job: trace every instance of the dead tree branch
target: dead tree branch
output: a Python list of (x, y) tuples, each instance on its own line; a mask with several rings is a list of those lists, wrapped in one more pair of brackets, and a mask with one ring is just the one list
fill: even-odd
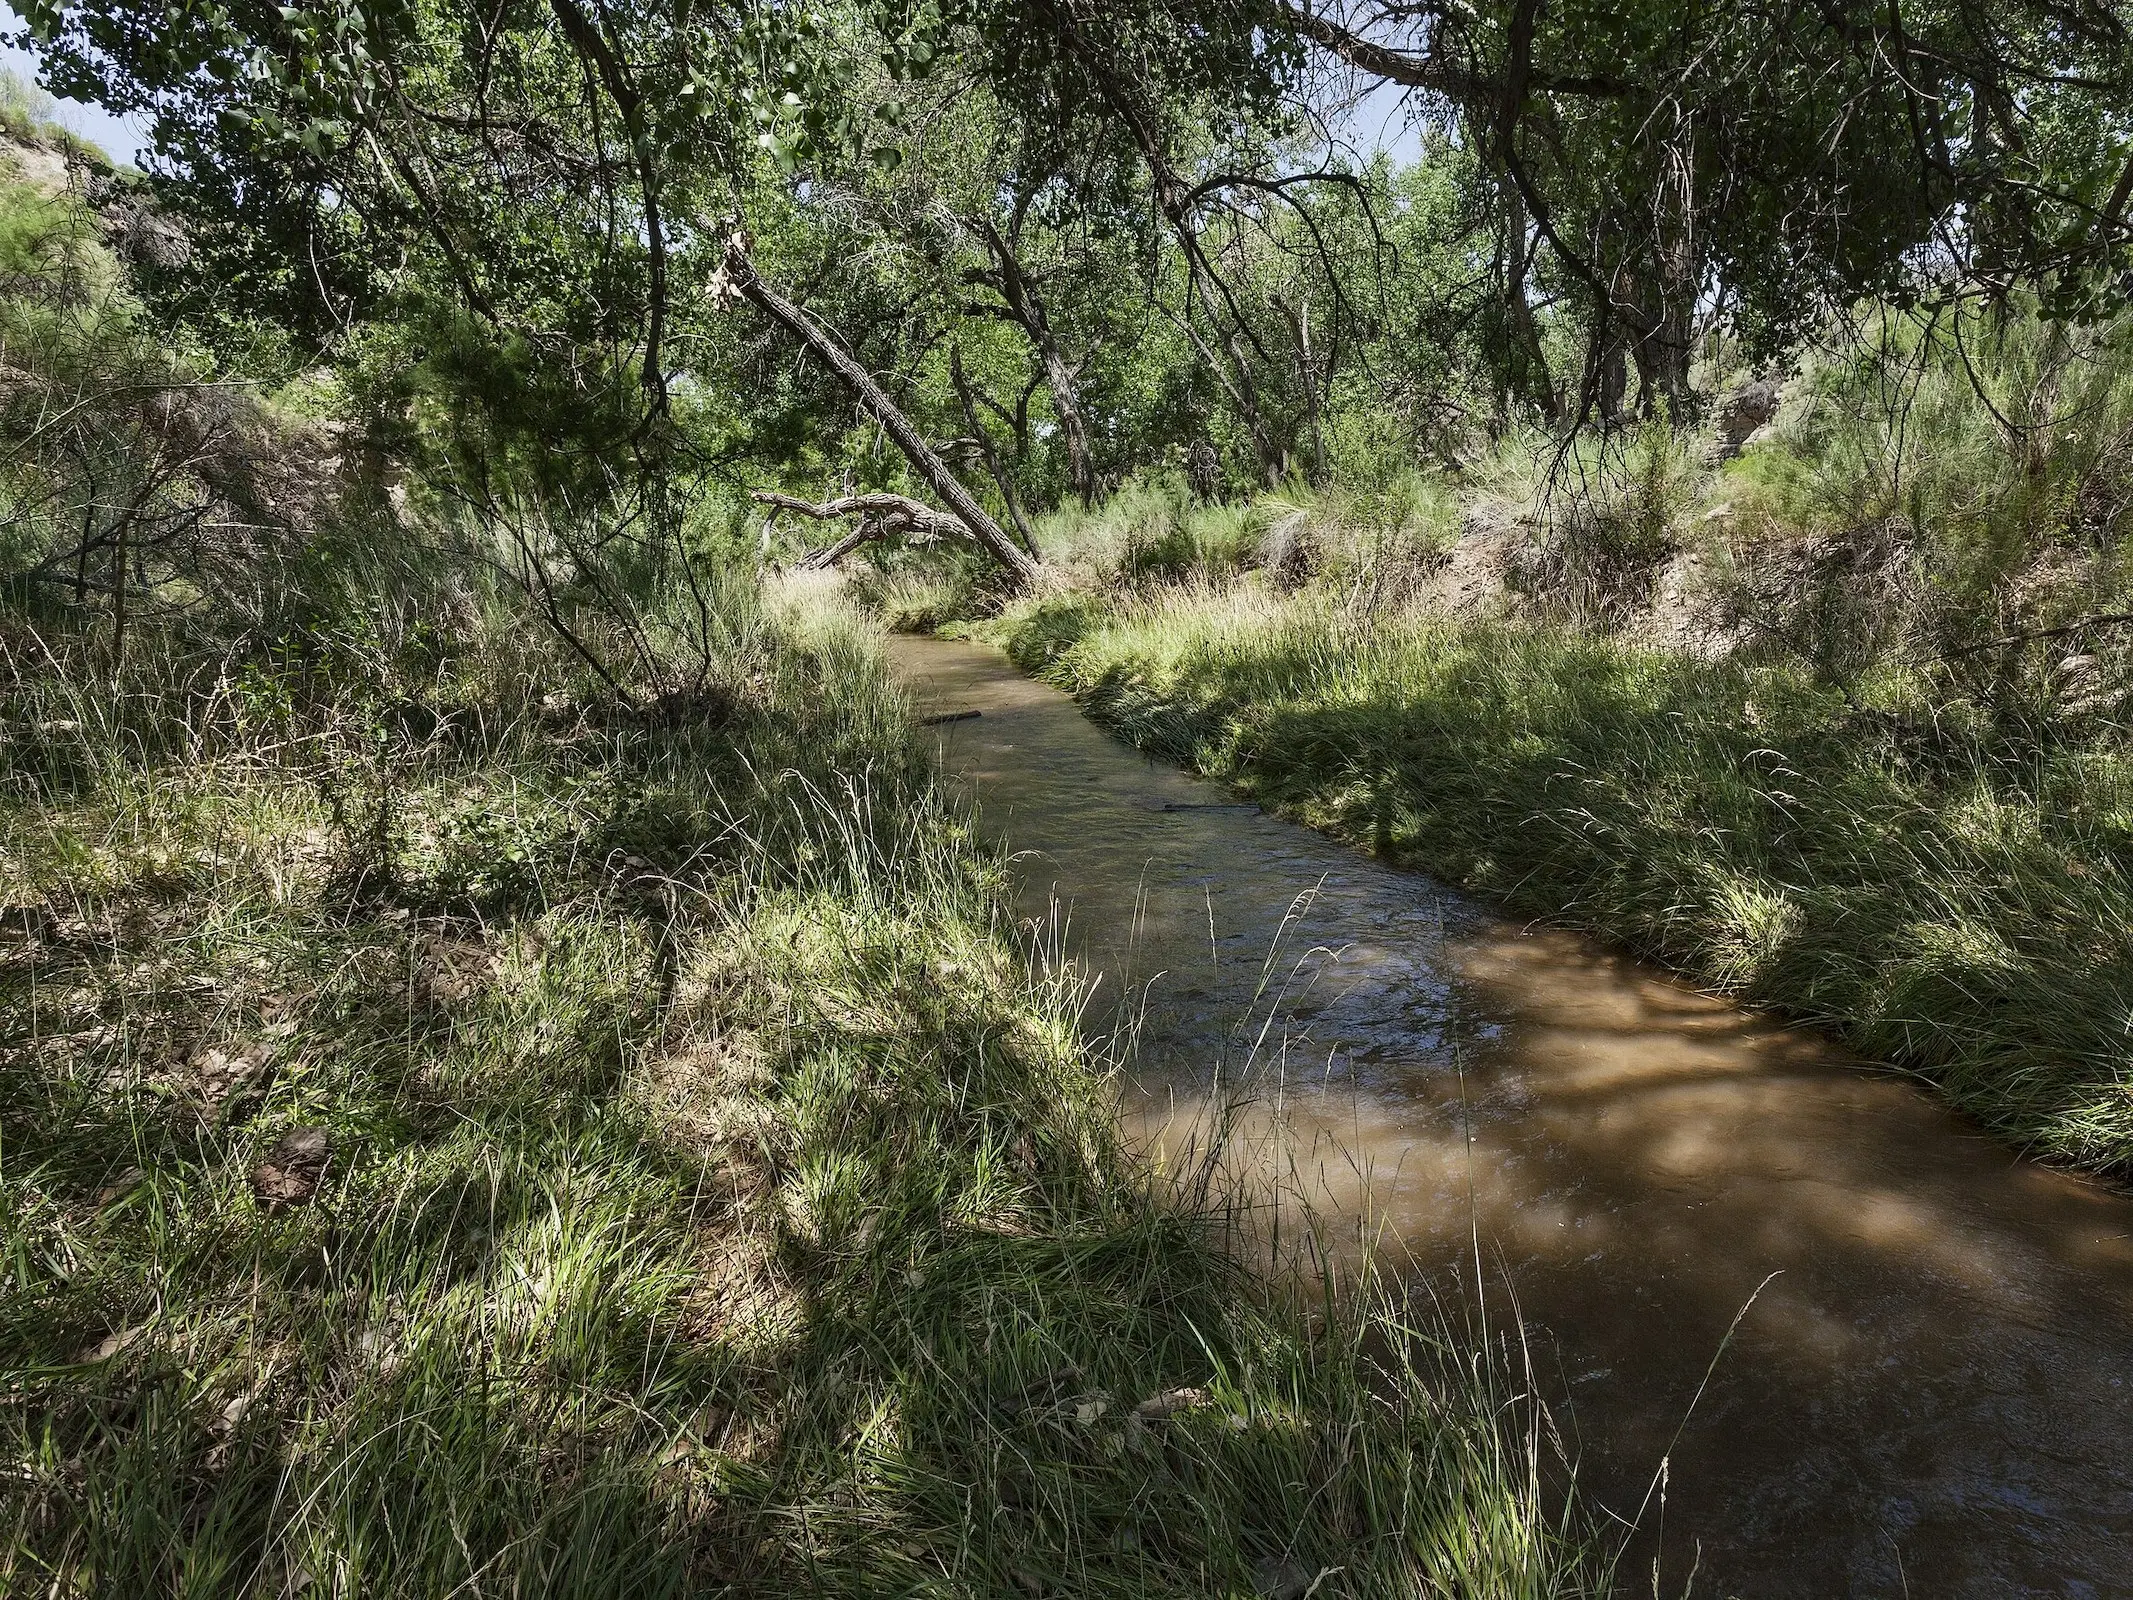
[(957, 531), (972, 539), (1019, 584), (1028, 585), (1038, 577), (1041, 565), (1017, 544), (962, 485), (875, 378), (819, 321), (775, 291), (757, 274), (747, 255), (743, 238), (736, 232), (728, 247), (716, 293), (744, 299), (796, 337), (855, 391), (864, 407), (897, 446), (915, 472), (952, 509), (954, 519), (920, 506), (931, 517), (960, 523)]
[(841, 539), (802, 558), (796, 565), (801, 570), (826, 570), (859, 546), (885, 537), (905, 535), (923, 542), (967, 537), (968, 531), (959, 519), (904, 496), (885, 491), (842, 496), (816, 503), (775, 491), (757, 490), (750, 495), (756, 502), (822, 521), (858, 517), (858, 525)]

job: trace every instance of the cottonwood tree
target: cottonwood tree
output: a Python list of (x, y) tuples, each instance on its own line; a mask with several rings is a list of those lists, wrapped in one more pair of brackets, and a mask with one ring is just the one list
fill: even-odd
[[(1314, 395), (1307, 344), (1268, 301), (1242, 295), (1224, 261), (1237, 255), (1240, 230), (1264, 230), (1276, 215), (1309, 223), (1309, 197), (1322, 187), (1356, 186), (1352, 171), (1294, 157), (1324, 141), (1294, 138), (1300, 105), (1293, 92), (1304, 52), (1292, 33), (1264, 27), (1270, 11), (1257, 0), (1226, 0), (1191, 6), (1156, 0), (1019, 0), (1011, 4), (943, 7), (943, 27), (955, 28), (997, 93), (1023, 109), (1031, 170), (1063, 171), (1105, 134), (1122, 135), (1142, 161), (1147, 205), (1176, 252), (1178, 303), (1157, 306), (1192, 350), (1240, 423), (1262, 482), (1277, 484), (1289, 469), (1298, 417), (1285, 416), (1265, 392), (1264, 374), (1277, 366), (1289, 387)], [(1274, 312), (1284, 330), (1269, 340), (1263, 323)]]
[(1868, 295), (1904, 302), (1937, 293), (2001, 295), (2032, 287), (2057, 316), (2095, 314), (2125, 303), (2133, 278), (2133, 57), (2124, 10), (2111, 0), (1781, 0), (1781, 4), (1510, 0), (1402, 0), (1289, 0), (1268, 9), (1265, 23), (1310, 41), (1369, 76), (1416, 91), (1460, 125), (1469, 144), (1500, 178), (1514, 234), (1526, 235), (1584, 314), (1588, 352), (1575, 409), (1580, 417), (1621, 407), (1625, 359), (1636, 371), (1643, 408), (1686, 410), (1693, 326), (1700, 307), (1720, 309), (1760, 356), (1780, 350), (1831, 307)]
[[(134, 4), (124, 0), (35, 0), (24, 9), (52, 87), (150, 117), (158, 180), (173, 204), (196, 222), (195, 280), (236, 286), (320, 337), (386, 316), (425, 327), (483, 413), (477, 491), (506, 455), (551, 493), (598, 494), (619, 451), (636, 459), (632, 488), (656, 499), (675, 449), (672, 331), (682, 308), (730, 289), (837, 370), (911, 458), (912, 467), (1004, 567), (1026, 577), (1032, 567), (833, 334), (747, 263), (740, 213), (750, 185), (814, 148), (857, 144), (831, 15), (814, 8), (738, 0), (653, 4), (598, 0), (335, 0), (310, 8), (221, 0)], [(932, 46), (884, 9), (870, 45), (892, 79), (923, 65)]]

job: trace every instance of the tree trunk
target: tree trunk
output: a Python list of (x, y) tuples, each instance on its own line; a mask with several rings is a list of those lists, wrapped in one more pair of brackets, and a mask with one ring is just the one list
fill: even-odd
[(988, 432), (979, 416), (973, 393), (962, 364), (959, 344), (950, 346), (950, 376), (966, 421), (1010, 516), (1021, 544), (1032, 557), (1038, 557), (1036, 542), (1009, 477), (1000, 461)]
[(1653, 205), (1653, 237), (1644, 281), (1643, 318), (1635, 351), (1640, 380), (1640, 408), (1646, 416), (1656, 415), (1662, 406), (1677, 428), (1692, 420), (1696, 401), (1690, 382), (1696, 302), (1701, 285), (1693, 180), (1693, 128), (1682, 128), (1664, 147), (1666, 160)]
[(1646, 417), (1657, 415), (1662, 405), (1676, 426), (1688, 423), (1694, 405), (1689, 378), (1693, 343), (1690, 306), (1671, 304), (1659, 307), (1650, 327), (1631, 345), (1639, 380), (1638, 410)]
[(1621, 420), (1624, 414), (1627, 389), (1627, 364), (1622, 340), (1611, 332), (1607, 337), (1601, 353), (1600, 396), (1603, 417), (1610, 422)]
[(862, 403), (918, 474), (953, 512), (971, 536), (1019, 585), (1032, 583), (1042, 571), (1038, 562), (1022, 550), (962, 485), (880, 385), (819, 322), (771, 288), (756, 273), (737, 240), (728, 249), (724, 269), (726, 283), (735, 292), (795, 336), (853, 388)]
[(1586, 349), (1576, 422), (1580, 426), (1596, 411), (1604, 424), (1611, 424), (1621, 419), (1627, 391), (1627, 368), (1625, 332), (1618, 317), (1605, 304), (1592, 309), (1592, 320), (1586, 331)]
[(123, 666), (125, 651), (127, 581), (128, 575), (126, 570), (128, 525), (131, 520), (130, 514), (120, 518), (114, 531), (112, 578), (112, 659), (114, 674)]
[(1545, 421), (1552, 425), (1560, 420), (1560, 405), (1527, 289), (1532, 260), (1526, 208), (1516, 185), (1507, 181), (1500, 185), (1505, 207), (1505, 308), (1510, 348), (1507, 369), (1508, 386), (1515, 395), (1536, 405)]
[(1271, 295), (1272, 303), (1286, 321), (1298, 353), (1302, 385), (1305, 393), (1312, 448), (1312, 483), (1322, 482), (1328, 472), (1319, 382), (1311, 344), (1308, 300), (1293, 306), (1283, 295)]
[(1278, 487), (1282, 474), (1283, 461), (1266, 428), (1248, 372), (1241, 364), (1238, 372), (1233, 374), (1228, 365), (1192, 324), (1189, 313), (1181, 316), (1163, 309), (1193, 346), (1237, 411), (1251, 439), (1262, 478), (1268, 487)]
[(1070, 481), (1077, 496), (1085, 507), (1094, 504), (1098, 487), (1085, 415), (1081, 407), (1075, 370), (1067, 365), (1056, 344), (1048, 340), (1038, 347), (1067, 450)]
[(1233, 328), (1226, 343), (1234, 368), (1234, 394), (1239, 402), (1261, 463), (1263, 480), (1268, 488), (1278, 488), (1288, 471), (1288, 451), (1276, 444), (1265, 423), (1264, 414), (1248, 360), (1241, 347), (1244, 341), (1241, 332)]
[(1662, 241), (1647, 272), (1631, 285), (1638, 313), (1627, 344), (1638, 375), (1638, 412), (1648, 418), (1663, 410), (1677, 427), (1691, 421), (1695, 405), (1689, 377), (1694, 345), (1694, 280), (1686, 259), (1686, 248), (1677, 241)]
[(1097, 487), (1087, 425), (1078, 390), (1078, 370), (1067, 361), (1049, 322), (1049, 315), (1041, 296), (1023, 269), (1015, 249), (989, 218), (980, 218), (972, 225), (993, 257), (992, 286), (1000, 292), (1010, 318), (1025, 332), (1040, 358), (1067, 449), (1070, 483), (1085, 507), (1094, 503)]

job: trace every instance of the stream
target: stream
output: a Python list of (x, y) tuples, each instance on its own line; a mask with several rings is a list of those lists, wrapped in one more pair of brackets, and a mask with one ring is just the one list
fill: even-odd
[(981, 713), (936, 725), (944, 768), (976, 797), (986, 831), (1017, 851), (1025, 917), (1054, 919), (1057, 946), (1098, 975), (1089, 1024), (1138, 1030), (1125, 1086), (1129, 1133), (1174, 1150), (1223, 1078), (1280, 1099), (1279, 1131), (1254, 1153), (1313, 1209), (1352, 1218), (1452, 1298), (1480, 1293), (1493, 1321), (1526, 1321), (1533, 1369), (1593, 1506), (1640, 1524), (1620, 1575), (1625, 1592), (1696, 1596), (2133, 1596), (2133, 1200), (2018, 1158), (1910, 1083), (1579, 936), (1514, 924), (1422, 875), (1381, 864), (1124, 747), (1085, 719), (1070, 699), (978, 646), (897, 637), (890, 656), (927, 714)]

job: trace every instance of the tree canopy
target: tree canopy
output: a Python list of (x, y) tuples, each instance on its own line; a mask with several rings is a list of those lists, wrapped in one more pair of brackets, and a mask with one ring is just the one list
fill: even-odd
[[(1852, 305), (2028, 304), (2063, 322), (2115, 314), (2133, 287), (2133, 48), (2115, 0), (1480, 1), (1386, 5), (1314, 0), (757, 3), (753, 0), (345, 0), (315, 9), (227, 0), (34, 0), (24, 10), (51, 87), (152, 118), (154, 183), (191, 231), (186, 261), (154, 275), (151, 292), (198, 324), (280, 328), (301, 360), (337, 363), (388, 418), (425, 405), (536, 480), (593, 494), (623, 450), (642, 473), (685, 469), (909, 488), (959, 511), (1007, 566), (1025, 508), (1095, 494), (1137, 468), (1172, 462), (1203, 487), (1274, 482), (1383, 445), (1456, 459), (1462, 429), (1606, 426), (1630, 413), (1690, 418), (1706, 399), (1694, 372), (1714, 337), (1764, 366)], [(1397, 165), (1342, 150), (1343, 108), (1370, 87), (1408, 95), (1421, 159)]]

